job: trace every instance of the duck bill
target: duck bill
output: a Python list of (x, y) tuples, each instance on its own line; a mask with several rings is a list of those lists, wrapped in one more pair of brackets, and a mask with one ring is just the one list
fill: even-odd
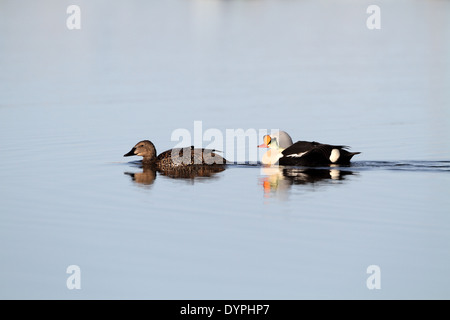
[(135, 152), (136, 148), (132, 148), (128, 153), (124, 154), (124, 157), (133, 156), (135, 155)]
[(263, 144), (256, 146), (259, 148), (269, 148), (269, 146), (268, 145), (263, 143)]

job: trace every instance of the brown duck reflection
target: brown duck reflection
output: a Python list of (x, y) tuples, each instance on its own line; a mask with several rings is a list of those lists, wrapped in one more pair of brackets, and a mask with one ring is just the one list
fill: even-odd
[(142, 167), (143, 171), (141, 172), (125, 172), (124, 174), (128, 175), (131, 177), (134, 182), (145, 185), (149, 185), (153, 184), (153, 183), (156, 178), (156, 170), (152, 168), (148, 168)]
[(328, 168), (303, 168), (285, 167), (279, 166), (275, 167), (271, 166), (272, 167), (262, 167), (262, 173), (263, 177), (261, 178), (260, 182), (263, 187), (265, 196), (267, 197), (275, 193), (279, 195), (286, 196), (292, 185), (322, 185), (340, 180), (345, 180), (347, 175), (353, 175), (353, 172), (332, 167)]
[(156, 180), (157, 174), (165, 176), (170, 178), (177, 179), (181, 179), (193, 181), (198, 178), (213, 178), (215, 174), (216, 174), (225, 170), (225, 165), (197, 165), (182, 167), (161, 169), (154, 166), (148, 166), (144, 165), (139, 167), (142, 168), (142, 172), (125, 172), (125, 174), (131, 176), (132, 180), (137, 183), (145, 185), (151, 185)]

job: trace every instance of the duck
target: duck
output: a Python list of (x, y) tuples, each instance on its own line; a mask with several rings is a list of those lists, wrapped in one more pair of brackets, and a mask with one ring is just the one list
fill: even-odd
[(348, 151), (349, 147), (344, 145), (335, 145), (325, 144), (314, 141), (298, 141), (294, 144), (289, 134), (284, 131), (280, 131), (272, 135), (264, 135), (262, 144), (257, 147), (262, 148), (269, 148), (268, 152), (263, 157), (261, 162), (265, 165), (272, 165), (276, 164), (283, 165), (306, 166), (318, 166), (338, 164), (349, 164), (353, 156), (362, 152), (352, 152)]
[(226, 164), (227, 160), (214, 152), (218, 152), (214, 149), (194, 148), (193, 146), (182, 148), (177, 148), (166, 150), (158, 155), (154, 144), (148, 140), (142, 140), (137, 143), (128, 153), (124, 154), (124, 157), (135, 156), (143, 156), (142, 163), (145, 166), (152, 166), (164, 170), (178, 168), (183, 168), (195, 166), (205, 166), (222, 165)]

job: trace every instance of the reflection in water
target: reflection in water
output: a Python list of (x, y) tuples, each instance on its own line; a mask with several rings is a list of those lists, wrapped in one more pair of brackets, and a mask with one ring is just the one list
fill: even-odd
[(199, 177), (206, 178), (213, 178), (216, 173), (221, 172), (225, 170), (225, 165), (203, 165), (189, 166), (177, 168), (164, 169), (160, 169), (153, 166), (142, 166), (142, 164), (138, 167), (142, 168), (142, 172), (125, 172), (125, 174), (131, 176), (133, 181), (137, 183), (145, 185), (149, 185), (153, 184), (154, 180), (156, 179), (157, 173), (164, 176), (175, 179), (183, 179), (192, 181)]
[(131, 176), (132, 180), (137, 183), (145, 185), (149, 185), (153, 184), (153, 183), (156, 178), (156, 172), (153, 168), (149, 168), (143, 167), (143, 171), (134, 173), (130, 172), (125, 172), (125, 174)]
[(225, 170), (225, 166), (221, 165), (200, 165), (196, 166), (190, 166), (179, 168), (173, 168), (162, 170), (157, 170), (161, 174), (167, 176), (171, 178), (190, 179), (194, 179), (200, 177), (205, 177), (209, 178), (213, 177), (216, 173), (221, 172)]
[(261, 183), (264, 189), (265, 198), (274, 195), (280, 196), (282, 198), (286, 198), (292, 185), (304, 185), (311, 184), (316, 186), (325, 183), (333, 182), (339, 180), (344, 180), (346, 175), (353, 175), (354, 172), (342, 170), (338, 168), (332, 168), (328, 169), (320, 168), (291, 168), (279, 166), (262, 167), (262, 175), (265, 176), (261, 179)]

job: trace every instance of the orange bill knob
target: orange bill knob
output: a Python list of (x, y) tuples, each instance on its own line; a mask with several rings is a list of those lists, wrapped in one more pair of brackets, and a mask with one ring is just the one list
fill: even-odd
[(271, 141), (271, 137), (269, 135), (265, 135), (263, 138), (264, 143), (260, 145), (258, 145), (258, 148), (269, 148), (269, 145)]

